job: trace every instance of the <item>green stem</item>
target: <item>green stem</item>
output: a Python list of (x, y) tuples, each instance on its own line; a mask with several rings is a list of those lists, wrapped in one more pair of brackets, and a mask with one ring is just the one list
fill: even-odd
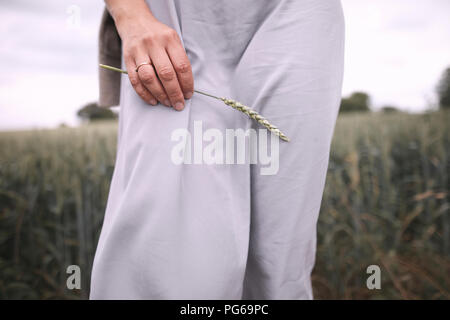
[(99, 66), (105, 69), (113, 71), (120, 72), (126, 74), (128, 74), (128, 72), (124, 70), (107, 65), (101, 64)]
[(198, 90), (193, 90), (196, 92), (210, 97), (223, 101), (223, 99), (219, 97), (203, 92)]

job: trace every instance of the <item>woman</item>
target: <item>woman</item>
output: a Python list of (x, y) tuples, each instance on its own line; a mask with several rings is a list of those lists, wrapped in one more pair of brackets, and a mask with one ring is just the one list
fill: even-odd
[[(122, 67), (128, 69), (128, 77), (121, 74), (118, 152), (106, 212), (94, 262), (90, 299), (313, 299), (310, 276), (314, 264), (316, 244), (316, 226), (327, 170), (330, 145), (340, 101), (343, 71), (344, 23), (340, 0), (136, 0), (130, 1), (106, 0), (108, 10), (114, 20), (123, 45), (105, 44), (101, 57), (112, 63), (112, 53), (122, 52)], [(194, 88), (209, 93), (238, 100), (252, 107), (276, 125), (290, 138), (290, 142), (260, 143), (259, 148), (268, 148), (279, 157), (278, 169), (262, 175), (263, 163), (238, 163), (231, 161), (201, 162), (207, 153), (203, 147), (235, 130), (261, 129), (260, 125), (218, 100), (193, 92)], [(109, 80), (101, 85), (107, 105), (116, 103), (120, 87)], [(181, 141), (184, 160), (189, 155), (194, 161), (174, 162), (174, 139), (181, 128), (187, 133)], [(239, 152), (242, 144), (231, 144), (232, 151)], [(112, 76), (110, 71), (102, 71), (101, 78)], [(205, 136), (198, 137), (199, 124)], [(206, 138), (206, 132), (215, 133)]]

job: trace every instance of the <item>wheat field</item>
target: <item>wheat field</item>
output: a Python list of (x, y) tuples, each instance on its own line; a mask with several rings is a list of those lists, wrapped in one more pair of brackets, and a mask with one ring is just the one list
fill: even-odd
[[(450, 112), (432, 112), (420, 115), (398, 113), (388, 114), (352, 114), (340, 116), (336, 126), (325, 190), (318, 227), (318, 246), (316, 264), (312, 277), (315, 299), (450, 299), (450, 196), (449, 192), (450, 148)], [(117, 123), (105, 122), (73, 128), (0, 133), (0, 299), (83, 299), (88, 298), (90, 271), (103, 216), (115, 159)], [(66, 287), (66, 267), (73, 264), (80, 265), (82, 272), (82, 289), (70, 291)], [(381, 270), (381, 290), (369, 290), (366, 285), (368, 265), (378, 265)]]

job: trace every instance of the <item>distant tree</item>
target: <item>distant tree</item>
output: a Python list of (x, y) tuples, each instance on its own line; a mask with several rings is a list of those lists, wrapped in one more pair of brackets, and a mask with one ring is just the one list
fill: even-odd
[(341, 101), (340, 111), (338, 111), (342, 113), (345, 112), (366, 112), (370, 111), (370, 97), (367, 93), (361, 92), (355, 92), (345, 99), (344, 97)]
[(390, 105), (386, 106), (385, 106), (381, 108), (381, 111), (385, 113), (392, 113), (399, 112), (401, 111), (397, 108), (393, 106), (388, 106)]
[(450, 109), (450, 67), (444, 71), (442, 76), (438, 84), (437, 88), (437, 92), (439, 100), (439, 105), (441, 109)]
[(77, 116), (81, 118), (82, 120), (89, 121), (108, 120), (117, 118), (117, 116), (111, 109), (107, 108), (99, 107), (97, 103), (89, 103), (83, 107), (77, 112)]

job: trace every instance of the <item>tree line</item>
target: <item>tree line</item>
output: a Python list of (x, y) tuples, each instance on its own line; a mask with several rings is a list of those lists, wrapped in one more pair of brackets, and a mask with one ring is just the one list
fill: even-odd
[[(340, 108), (340, 113), (353, 112), (366, 112), (371, 111), (371, 100), (369, 94), (362, 92), (353, 92), (350, 96), (342, 98)], [(440, 79), (436, 88), (436, 92), (438, 100), (438, 104), (440, 109), (450, 109), (450, 67), (448, 67), (443, 73)], [(400, 111), (394, 106), (385, 106), (381, 108), (381, 111), (386, 112), (393, 112)]]

